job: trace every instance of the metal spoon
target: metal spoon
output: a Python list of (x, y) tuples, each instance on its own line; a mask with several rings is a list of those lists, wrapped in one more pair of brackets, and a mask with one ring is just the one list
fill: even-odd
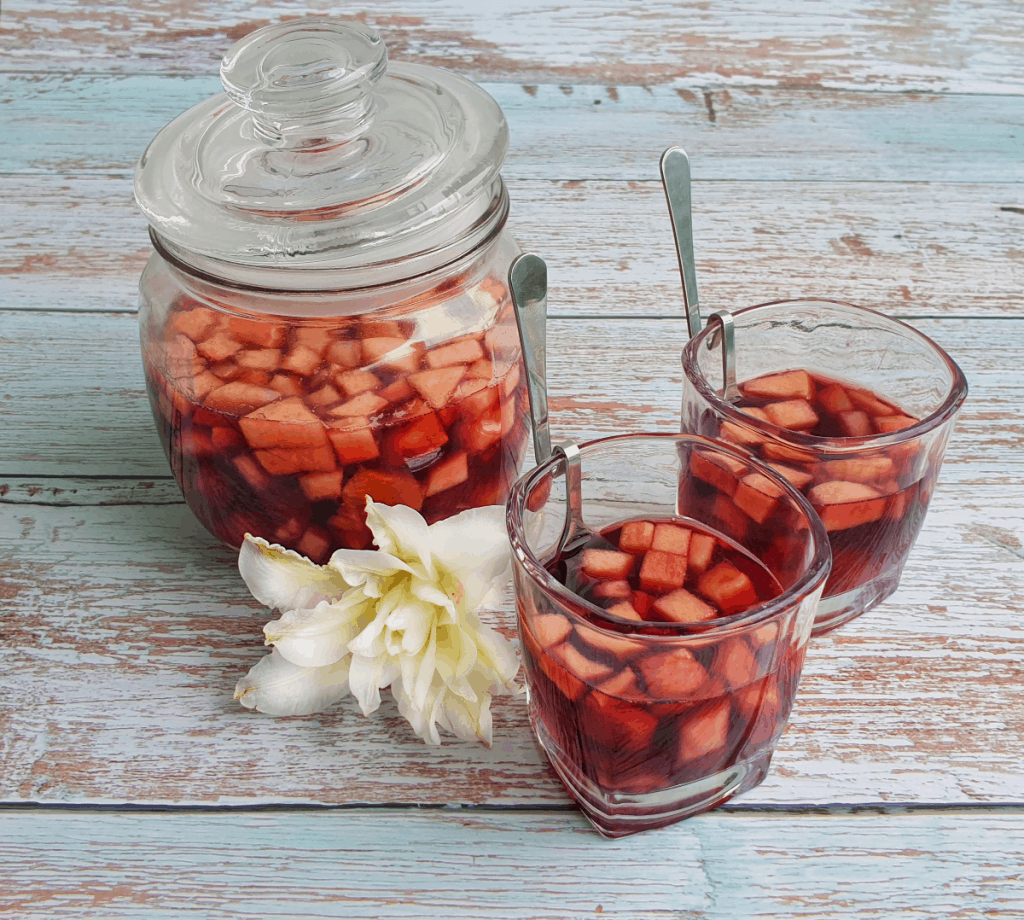
[[(664, 152), (660, 161), (660, 171), (668, 205), (678, 259), (682, 278), (684, 303), (687, 313), (688, 336), (692, 339), (701, 329), (701, 318), (698, 300), (693, 243), (691, 178), (689, 159), (682, 147), (671, 147)], [(734, 326), (732, 314), (725, 309), (711, 314), (708, 321), (716, 320), (721, 327), (708, 339), (708, 348), (715, 348), (721, 341), (723, 368), (723, 397), (727, 400), (738, 399), (741, 394), (736, 383)]]
[(554, 454), (560, 458), (565, 469), (567, 502), (566, 517), (561, 535), (548, 558), (553, 558), (571, 542), (592, 537), (594, 532), (584, 523), (582, 515), (582, 479), (579, 447), (571, 441), (561, 443), (552, 448), (550, 437), (546, 369), (547, 265), (538, 255), (528, 253), (517, 258), (510, 267), (509, 282), (515, 314), (522, 344), (533, 427), (535, 458), (538, 466)]

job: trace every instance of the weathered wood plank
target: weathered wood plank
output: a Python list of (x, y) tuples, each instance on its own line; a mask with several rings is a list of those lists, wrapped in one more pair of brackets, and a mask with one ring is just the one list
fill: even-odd
[[(843, 0), (825, 5), (801, 5), (799, 10), (765, 0), (687, 5), (668, 0), (646, 3), (641, 12), (609, 0), (581, 3), (529, 2), (495, 6), (464, 0), (404, 0), (400, 3), (365, 3), (351, 12), (382, 31), (391, 54), (457, 70), (473, 78), (535, 83), (603, 83), (727, 85), (761, 84), (1005, 92), (1024, 85), (1021, 7), (1012, 0), (971, 0), (950, 4), (936, 0)], [(86, 6), (65, 0), (42, 5), (26, 0), (7, 0), (0, 43), (5, 68), (26, 71), (88, 71), (213, 73), (230, 44), (258, 27), (302, 14), (339, 15), (337, 5), (315, 0), (299, 10), (280, 0), (255, 7), (240, 0), (196, 3), (183, 7), (167, 0), (139, 6), (122, 1)]]
[[(662, 86), (570, 86), (488, 83), (483, 85), (500, 104), (509, 122), (510, 150), (503, 172), (507, 179), (584, 180), (593, 179), (648, 180), (657, 177), (657, 158), (667, 146), (683, 143), (692, 155), (694, 177), (701, 180), (885, 181), (1007, 183), (1024, 179), (1020, 142), (1024, 97), (1019, 95), (879, 94), (819, 89), (769, 89), (736, 87), (699, 91)], [(214, 71), (205, 76), (0, 74), (0, 107), (5, 123), (5, 152), (0, 171), (10, 174), (68, 175), (130, 173), (148, 143), (172, 118), (221, 89)]]
[[(124, 476), (145, 479), (167, 477), (168, 468), (158, 443), (145, 392), (135, 317), (129, 314), (64, 314), (28, 312), (0, 312), (0, 354), (5, 362), (0, 404), (0, 477), (40, 477)], [(685, 320), (635, 320), (551, 319), (548, 340), (548, 372), (554, 434), (582, 439), (633, 430), (670, 430), (678, 425), (681, 378), (678, 355), (685, 336)], [(1017, 358), (1024, 338), (1024, 320), (989, 320), (921, 319), (914, 325), (950, 350), (964, 369), (972, 389), (947, 455), (945, 475), (948, 482), (995, 483), (1013, 481), (1011, 471), (1020, 468), (1024, 435), (1024, 375)], [(0, 501), (23, 501), (26, 497), (7, 479), (8, 492)], [(552, 303), (561, 297), (556, 283)], [(585, 376), (580, 368), (600, 370)]]
[[(0, 505), (0, 544), (8, 548), (0, 565), (0, 685), (10, 705), (0, 712), (0, 800), (9, 802), (266, 803), (443, 803), (559, 804), (567, 799), (532, 739), (522, 699), (495, 702), (496, 743), (491, 750), (451, 741), (439, 749), (423, 746), (389, 703), (367, 721), (350, 699), (316, 717), (276, 720), (246, 711), (230, 699), (235, 682), (263, 653), (261, 629), (270, 615), (250, 597), (236, 572), (233, 551), (217, 546), (180, 504), (74, 507)], [(793, 719), (766, 784), (745, 796), (742, 803), (1024, 803), (1024, 643), (1017, 625), (1024, 600), (1024, 499), (1002, 486), (943, 486), (938, 490), (898, 592), (885, 604), (838, 632), (812, 643)], [(515, 622), (508, 600), (489, 619), (511, 635)]]
[[(702, 303), (707, 311), (813, 294), (851, 301), (902, 316), (1019, 316), (1024, 279), (1024, 215), (1019, 185), (938, 185), (907, 183), (697, 182), (694, 187), (697, 271)], [(679, 274), (663, 192), (657, 179), (645, 183), (511, 181), (511, 230), (524, 248), (540, 253), (549, 264), (552, 315), (669, 316), (682, 314)], [(150, 251), (144, 220), (133, 204), (129, 178), (74, 177), (58, 180), (21, 176), (0, 178), (0, 196), (9, 206), (0, 230), (0, 307), (33, 310), (134, 311), (138, 301), (138, 280)], [(9, 321), (0, 316), (0, 336)], [(657, 151), (651, 151), (655, 176)]]
[(961, 812), (932, 814), (783, 816), (719, 813), (697, 817), (667, 829), (617, 841), (602, 841), (574, 814), (380, 812), (376, 811), (191, 814), (102, 813), (30, 810), (0, 813), (0, 855), (6, 870), (0, 908), (26, 920), (90, 915), (138, 920), (186, 917), (377, 918), (489, 918), (525, 920), (607, 917), (727, 920), (797, 916), (810, 920), (956, 917), (1016, 920), (1024, 909), (1024, 820), (1020, 815)]

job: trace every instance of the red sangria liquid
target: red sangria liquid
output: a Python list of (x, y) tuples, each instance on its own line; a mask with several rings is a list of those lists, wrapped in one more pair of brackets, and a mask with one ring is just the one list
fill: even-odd
[(318, 326), (313, 320), (236, 315), (178, 298), (165, 325), (143, 330), (143, 353), (148, 388), (159, 433), (175, 477), (191, 509), (208, 530), (224, 542), (237, 548), (247, 532), (294, 549), (321, 564), (338, 548), (368, 548), (372, 538), (365, 524), (365, 498), (415, 508), (430, 523), (471, 508), (505, 501), (525, 450), (529, 413), (515, 322), (503, 284), (488, 278), (495, 300), (506, 303), (490, 329), (427, 347), (417, 340), (415, 319), (376, 320), (362, 315)]
[[(840, 595), (883, 574), (897, 564), (900, 568), (921, 526), (940, 463), (917, 456), (914, 445), (901, 444), (860, 451), (853, 457), (813, 446), (779, 444), (755, 431), (727, 421), (706, 434), (737, 445), (754, 454), (803, 493), (819, 515), (829, 535), (834, 563), (823, 596)], [(793, 370), (756, 377), (740, 384), (741, 398), (733, 404), (747, 415), (788, 431), (828, 439), (860, 438), (893, 433), (915, 425), (919, 420), (893, 403), (868, 390), (804, 370)], [(768, 522), (780, 492), (759, 474), (736, 475), (727, 462), (715, 464), (697, 456), (690, 472), (707, 485), (706, 494), (717, 498), (719, 514), (734, 523), (729, 532), (741, 535), (744, 515), (760, 524)]]
[[(572, 777), (571, 787), (593, 787), (597, 829), (609, 837), (644, 829), (642, 808), (619, 825), (604, 812), (597, 796), (611, 793), (628, 805), (630, 796), (643, 796), (717, 776), (739, 764), (762, 758), (761, 774), (728, 788), (719, 802), (760, 782), (775, 742), (786, 725), (807, 644), (781, 634), (779, 621), (738, 629), (726, 637), (704, 634), (700, 625), (714, 626), (782, 594), (782, 587), (764, 565), (732, 541), (685, 517), (668, 520), (633, 520), (618, 524), (561, 554), (548, 565), (549, 573), (581, 598), (608, 612), (605, 617), (580, 604), (572, 618), (547, 607), (548, 612), (520, 611), (520, 628), (531, 695), (531, 715), (556, 770)], [(654, 811), (649, 827), (670, 823), (687, 813)], [(695, 630), (682, 637), (667, 625), (692, 623)], [(585, 792), (580, 804), (590, 813)]]

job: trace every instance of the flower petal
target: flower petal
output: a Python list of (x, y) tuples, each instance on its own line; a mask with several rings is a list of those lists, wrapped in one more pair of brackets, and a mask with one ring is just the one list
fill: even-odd
[(311, 610), (286, 611), (279, 619), (268, 623), (263, 630), (268, 644), (274, 645), (283, 657), (294, 664), (306, 667), (318, 667), (331, 664), (348, 655), (348, 645), (360, 627), (360, 615), (367, 609), (369, 602), (357, 591), (335, 603), (323, 601)]
[(350, 661), (346, 658), (327, 666), (315, 668), (305, 668), (289, 662), (276, 650), (260, 660), (236, 685), (234, 698), (246, 706), (267, 714), (280, 716), (305, 715), (321, 711), (346, 696), (349, 692), (348, 675)]
[(501, 595), (511, 576), (511, 550), (504, 519), (504, 509), (501, 505), (464, 510), (455, 516), (430, 525), (431, 546), (436, 559), (462, 582), (465, 597), (464, 609), (472, 610)]
[(357, 655), (352, 655), (349, 677), (350, 692), (356, 697), (365, 716), (377, 710), (381, 703), (380, 689), (389, 686), (399, 673), (398, 665), (388, 660), (385, 653), (373, 659)]
[(385, 581), (400, 572), (412, 574), (412, 569), (404, 562), (396, 557), (378, 551), (338, 549), (331, 557), (326, 567), (337, 572), (348, 586), (361, 587), (368, 597), (380, 597), (385, 589)]
[(246, 534), (239, 555), (239, 571), (249, 590), (258, 601), (273, 609), (284, 610), (313, 607), (322, 600), (334, 600), (349, 590), (349, 586), (329, 567), (316, 565), (298, 553), (275, 544), (271, 544), (262, 538)]
[(367, 525), (373, 534), (375, 543), (381, 552), (400, 558), (411, 566), (420, 566), (429, 580), (434, 578), (430, 531), (423, 517), (412, 508), (402, 505), (391, 506), (376, 503), (367, 495), (366, 503)]

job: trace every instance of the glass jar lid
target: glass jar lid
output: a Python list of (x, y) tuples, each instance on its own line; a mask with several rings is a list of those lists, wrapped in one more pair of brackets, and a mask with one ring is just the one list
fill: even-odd
[(152, 226), (154, 241), (166, 254), (193, 269), (233, 283), (282, 290), (344, 290), (392, 282), (438, 268), (476, 248), (502, 228), (509, 203), (499, 172), (508, 146), (507, 124), (497, 103), (477, 85), (455, 74), (418, 64), (391, 62), (379, 34), (361, 23), (308, 18), (260, 29), (236, 44), (222, 61), (221, 76), (224, 91), (177, 117), (155, 137), (137, 164), (135, 198)]

